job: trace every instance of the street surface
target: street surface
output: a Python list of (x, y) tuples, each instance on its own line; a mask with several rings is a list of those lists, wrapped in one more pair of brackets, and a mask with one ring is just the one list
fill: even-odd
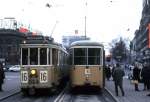
[(5, 72), (5, 78), (3, 86), (2, 85), (3, 90), (4, 91), (0, 92), (0, 100), (5, 97), (7, 96), (11, 96), (10, 95), (20, 91), (20, 73), (18, 72)]
[(104, 89), (103, 91), (93, 90), (95, 91), (87, 89), (82, 90), (78, 89), (80, 90), (74, 90), (74, 92), (70, 91), (72, 90), (67, 90), (62, 97), (62, 99), (60, 98), (61, 101), (58, 102), (116, 102), (116, 100), (114, 100), (114, 98), (107, 92), (108, 91)]
[[(48, 95), (43, 95), (31, 96), (33, 97), (29, 96), (23, 96), (23, 95), (20, 91), (20, 73), (18, 72), (5, 72), (5, 81), (3, 85), (3, 90), (4, 91), (0, 92), (0, 99), (1, 99), (7, 96), (10, 96), (10, 97), (7, 98), (3, 100), (0, 100), (2, 102), (53, 102), (54, 100), (57, 96), (58, 95), (51, 95), (51, 96), (47, 94)], [(16, 93), (18, 94), (13, 95), (15, 93)], [(12, 95), (14, 96), (12, 96), (10, 95)]]
[[(40, 94), (33, 96), (23, 96), (23, 95), (20, 91), (20, 73), (18, 72), (5, 72), (5, 83), (3, 85), (3, 90), (4, 91), (0, 92), (0, 101), (3, 102), (56, 102), (57, 99), (58, 101), (59, 102), (115, 102), (110, 100), (113, 100), (105, 94), (95, 93), (92, 92), (92, 94), (90, 93), (84, 92), (82, 95), (81, 93), (77, 94), (73, 94), (71, 93), (69, 88), (66, 88), (66, 89), (62, 95), (62, 96), (60, 95), (62, 91), (60, 93), (56, 94), (48, 94), (50, 93), (44, 94)], [(60, 98), (57, 97), (61, 96), (60, 97)]]
[(124, 71), (126, 72), (126, 76), (124, 78), (123, 85), (125, 93), (125, 94), (124, 98), (123, 96), (121, 96), (120, 88), (119, 91), (119, 96), (116, 96), (115, 93), (115, 88), (114, 83), (112, 79), (110, 81), (106, 81), (106, 87), (113, 95), (118, 101), (119, 102), (150, 102), (150, 97), (146, 95), (149, 93), (150, 93), (150, 91), (143, 91), (143, 83), (139, 83), (139, 90), (141, 91), (136, 91), (134, 90), (134, 86), (135, 85), (131, 84), (131, 80), (129, 80), (127, 75), (128, 75), (129, 72), (130, 74), (129, 70)]
[(21, 94), (18, 94), (12, 97), (6, 99), (6, 100), (0, 102), (53, 102), (57, 96), (55, 95), (50, 96), (46, 95), (34, 96), (24, 96), (20, 93)]

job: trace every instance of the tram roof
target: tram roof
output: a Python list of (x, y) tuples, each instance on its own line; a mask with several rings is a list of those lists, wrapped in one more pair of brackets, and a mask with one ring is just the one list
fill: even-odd
[(40, 48), (44, 48), (42, 47), (51, 48), (56, 48), (64, 50), (63, 51), (67, 53), (66, 50), (66, 48), (60, 44), (55, 42), (56, 43), (52, 42), (54, 43), (46, 44), (20, 44), (20, 47), (23, 48), (37, 48), (35, 47)]
[(102, 46), (103, 48), (103, 44), (101, 44), (101, 43), (88, 40), (80, 40), (82, 41), (77, 41), (72, 43), (70, 47), (77, 46)]

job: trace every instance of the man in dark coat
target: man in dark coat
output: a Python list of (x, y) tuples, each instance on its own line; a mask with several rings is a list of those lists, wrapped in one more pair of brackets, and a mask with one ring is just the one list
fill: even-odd
[(144, 84), (144, 89), (143, 90), (149, 89), (148, 90), (150, 89), (150, 68), (146, 65), (145, 65), (142, 70), (141, 72), (141, 76), (143, 80)]
[(4, 81), (5, 76), (4, 73), (3, 66), (1, 62), (0, 65), (0, 91), (2, 91), (2, 85)]
[[(136, 80), (138, 82), (140, 81), (140, 70), (137, 66), (136, 64), (133, 70), (133, 80)], [(134, 83), (135, 87), (135, 91), (139, 91), (138, 84), (138, 83)]]
[(118, 96), (118, 85), (122, 93), (122, 96), (126, 95), (125, 94), (123, 88), (123, 77), (125, 74), (124, 70), (122, 69), (121, 68), (119, 64), (119, 63), (116, 64), (116, 68), (114, 69), (113, 76), (114, 82), (115, 84), (115, 88), (116, 96)]

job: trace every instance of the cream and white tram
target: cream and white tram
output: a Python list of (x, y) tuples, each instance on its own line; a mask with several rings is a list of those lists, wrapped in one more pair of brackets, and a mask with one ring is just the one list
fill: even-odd
[(103, 73), (104, 69), (103, 70), (104, 56), (104, 49), (103, 45), (97, 42), (86, 41), (86, 40), (84, 41), (77, 41), (71, 44), (70, 49), (71, 62), (70, 74), (70, 80), (71, 86), (72, 88), (81, 87), (87, 86), (94, 87), (101, 89), (104, 87), (104, 77)]
[(67, 66), (67, 58), (68, 54), (64, 48), (58, 44), (54, 43), (50, 43), (52, 44), (21, 44), (21, 72), (20, 70), (21, 76), (21, 91), (24, 93), (35, 94), (36, 90), (39, 89), (50, 89), (50, 91), (55, 90), (56, 90), (57, 86), (68, 77)]

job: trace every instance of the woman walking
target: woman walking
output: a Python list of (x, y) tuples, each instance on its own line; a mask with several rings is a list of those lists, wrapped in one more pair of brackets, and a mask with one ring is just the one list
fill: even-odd
[(133, 79), (135, 83), (134, 82), (135, 87), (135, 91), (139, 91), (138, 84), (138, 83), (140, 80), (140, 70), (136, 64), (133, 70)]

